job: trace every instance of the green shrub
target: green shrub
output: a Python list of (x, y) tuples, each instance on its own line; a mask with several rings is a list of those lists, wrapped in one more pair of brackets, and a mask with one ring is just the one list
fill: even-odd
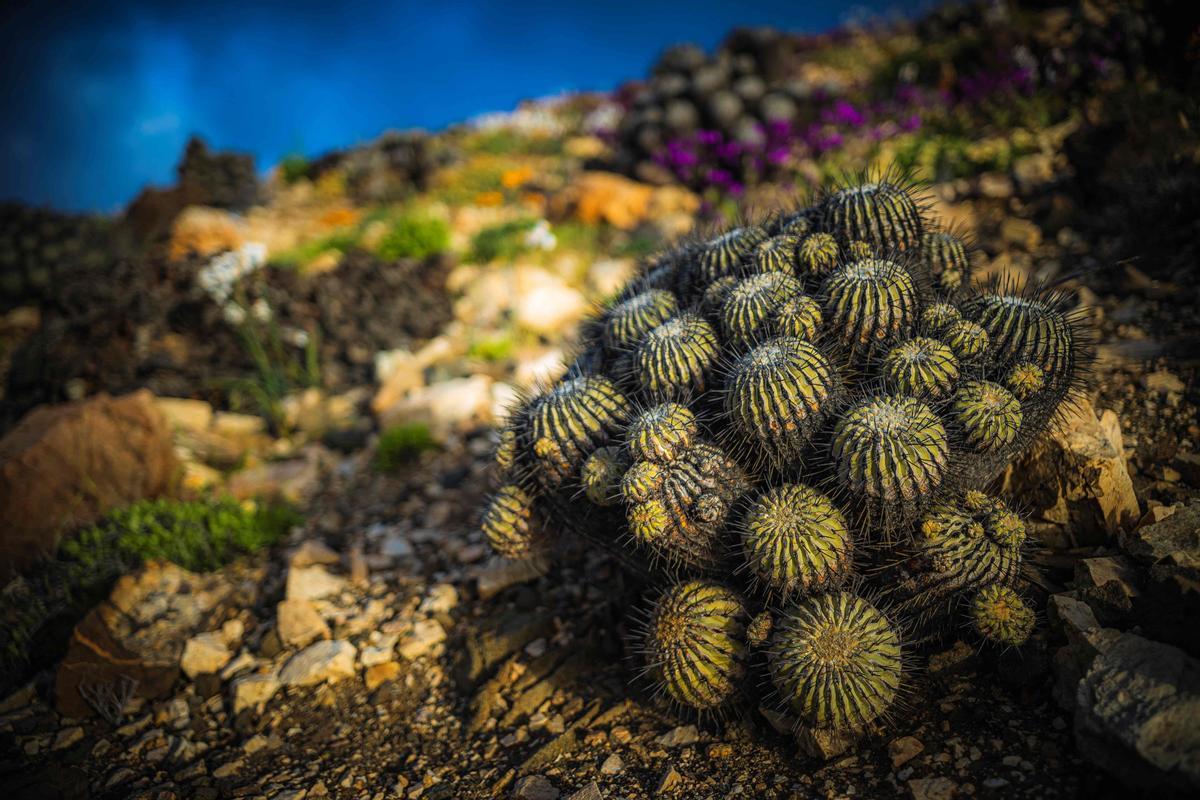
[(470, 134), (463, 144), (466, 150), (492, 155), (546, 155), (551, 156), (560, 154), (564, 146), (561, 137), (553, 136), (524, 134), (510, 128), (502, 127)]
[(450, 233), (447, 223), (440, 218), (417, 212), (410, 212), (399, 215), (378, 245), (377, 254), (387, 260), (395, 260), (405, 258), (423, 259), (449, 249)]
[(379, 436), (374, 462), (376, 469), (382, 472), (393, 472), (422, 453), (437, 447), (427, 425), (417, 422), (390, 427)]
[(301, 267), (308, 264), (327, 251), (333, 250), (343, 254), (359, 244), (360, 233), (358, 229), (351, 228), (334, 232), (326, 236), (309, 241), (271, 255), (270, 259), (271, 263), (284, 266), (292, 266)]
[(471, 240), (471, 261), (477, 263), (485, 263), (495, 260), (510, 260), (529, 249), (525, 242), (526, 234), (537, 225), (537, 220), (532, 218), (525, 218), (499, 224), (482, 229)]
[(308, 177), (309, 163), (308, 159), (300, 154), (290, 154), (283, 158), (279, 165), (280, 174), (285, 183), (290, 185)]
[(489, 362), (497, 362), (507, 360), (513, 354), (516, 344), (511, 334), (504, 333), (493, 336), (474, 340), (470, 343), (467, 353), (468, 357)]

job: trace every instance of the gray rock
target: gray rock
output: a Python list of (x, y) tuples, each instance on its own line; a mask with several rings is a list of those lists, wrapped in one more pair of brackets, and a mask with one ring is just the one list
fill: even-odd
[(280, 602), (277, 606), (276, 630), (281, 641), (291, 647), (303, 647), (318, 639), (330, 638), (330, 629), (311, 601), (304, 599), (289, 599)]
[(439, 644), (446, 639), (446, 634), (444, 629), (438, 621), (430, 619), (417, 622), (414, 626), (412, 631), (401, 639), (397, 648), (400, 655), (409, 660), (413, 660), (429, 653)]
[(329, 574), (324, 567), (317, 565), (303, 567), (293, 567), (288, 570), (286, 589), (286, 599), (291, 600), (301, 599), (308, 600), (316, 600), (338, 594), (345, 588), (345, 582), (342, 578)]
[(912, 779), (908, 781), (908, 786), (914, 800), (950, 800), (957, 795), (958, 786), (952, 779), (945, 777), (933, 777), (929, 778)]
[(620, 774), (624, 769), (624, 762), (618, 754), (614, 753), (609, 755), (601, 765), (600, 770), (601, 774), (606, 775), (613, 775)]
[(232, 702), (234, 715), (246, 709), (253, 709), (266, 703), (280, 687), (280, 680), (274, 674), (260, 674), (246, 676), (236, 679), (231, 685)]
[(560, 794), (559, 790), (544, 777), (539, 775), (533, 775), (521, 779), (515, 784), (512, 796), (518, 800), (557, 800)]
[(1141, 788), (1153, 786), (1200, 790), (1200, 662), (1174, 647), (1148, 640), (1128, 632), (1100, 643), (1100, 651), (1076, 690), (1075, 737), (1081, 752), (1127, 784)]
[(596, 782), (592, 781), (581, 789), (570, 796), (569, 800), (605, 800), (605, 796)]
[(1182, 565), (1189, 561), (1200, 566), (1200, 501), (1194, 501), (1189, 505), (1179, 509), (1160, 522), (1143, 526), (1132, 533), (1121, 537), (1122, 548), (1132, 556), (1146, 563), (1169, 561)]
[(333, 682), (355, 676), (356, 649), (352, 643), (341, 640), (317, 642), (293, 656), (285, 665), (280, 674), (280, 679), (283, 684), (291, 686), (304, 686), (327, 682)]
[(684, 746), (693, 744), (698, 741), (698, 728), (694, 725), (686, 725), (677, 727), (657, 738), (657, 743), (664, 747), (671, 748)]

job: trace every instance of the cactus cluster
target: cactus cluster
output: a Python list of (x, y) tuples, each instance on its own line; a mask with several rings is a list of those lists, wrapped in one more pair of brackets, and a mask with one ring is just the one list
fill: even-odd
[(502, 484), (484, 515), (483, 530), (499, 553), (551, 555), (566, 539), (606, 549), (659, 593), (638, 629), (646, 674), (659, 692), (681, 706), (709, 712), (750, 700), (790, 715), (807, 728), (845, 736), (868, 730), (893, 709), (925, 641), (954, 630), (1002, 647), (1021, 646), (1036, 620), (1020, 580), (1024, 524), (1005, 502), (982, 491), (1050, 422), (1076, 389), (1088, 357), (1087, 332), (1063, 295), (1050, 290), (998, 285), (970, 288), (971, 249), (957, 234), (936, 228), (918, 191), (901, 179), (883, 178), (830, 191), (809, 207), (679, 247), (654, 260), (583, 332), (582, 352), (559, 382), (518, 405), (502, 433), (497, 462)]

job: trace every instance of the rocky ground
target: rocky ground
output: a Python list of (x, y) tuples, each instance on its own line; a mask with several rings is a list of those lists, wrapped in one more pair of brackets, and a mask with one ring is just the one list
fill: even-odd
[[(1054, 279), (1076, 293), (1097, 328), (1097, 361), (1075, 413), (1004, 478), (1003, 489), (1026, 511), (1037, 544), (1027, 557), (1043, 615), (1037, 636), (1019, 651), (995, 653), (950, 640), (917, 655), (929, 666), (892, 717), (853, 749), (822, 753), (744, 707), (718, 719), (679, 717), (646, 692), (627, 653), (626, 611), (643, 589), (602, 554), (577, 552), (550, 566), (494, 558), (475, 524), (492, 483), (493, 425), (514, 397), (558, 373), (579, 319), (619, 288), (642, 253), (737, 201), (712, 186), (651, 185), (590, 167), (610, 162), (648, 181), (654, 137), (636, 135), (671, 82), (659, 76), (610, 138), (594, 135), (595, 115), (616, 112), (603, 98), (560, 99), (440, 137), (396, 135), (278, 173), (266, 187), (248, 187), (245, 164), (190, 146), (176, 188), (140, 197), (112, 237), (119, 288), (90, 294), (94, 265), (54, 274), (65, 292), (47, 294), (39, 260), (24, 261), (2, 323), (6, 434), (0, 445), (0, 516), (13, 521), (2, 540), (8, 615), (64, 532), (87, 527), (113, 509), (149, 496), (284, 498), (303, 518), (279, 543), (211, 571), (194, 573), (158, 559), (126, 572), (95, 602), (46, 622), (31, 640), (5, 640), (20, 652), (0, 703), (0, 777), (15, 797), (519, 798), (782, 797), (1185, 797), (1200, 785), (1200, 664), (1194, 622), (1200, 609), (1200, 456), (1195, 209), (1199, 118), (1183, 77), (1158, 65), (1096, 90), (1079, 111), (1040, 127), (1015, 158), (929, 178), (933, 210), (978, 240), (980, 275)], [(855, 79), (836, 54), (850, 46), (891, 53), (887, 31), (810, 42), (803, 80)], [(780, 44), (742, 36), (714, 60), (670, 65), (668, 73), (738, 63), (743, 75), (783, 87), (777, 69), (735, 59)], [(992, 23), (1019, 40), (1025, 27), (1066, 36), (1054, 9)], [(1090, 24), (1115, 23), (1103, 3), (1088, 9)], [(422, 225), (431, 217), (444, 223), (445, 242)], [(932, 17), (921, 35), (950, 36)], [(828, 158), (861, 158), (852, 146)], [(766, 181), (742, 199), (763, 199)], [(790, 82), (789, 103), (806, 97)]]

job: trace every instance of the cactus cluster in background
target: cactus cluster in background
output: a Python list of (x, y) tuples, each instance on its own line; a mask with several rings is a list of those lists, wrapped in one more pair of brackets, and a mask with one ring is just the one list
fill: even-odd
[(918, 191), (898, 177), (887, 176), (827, 192), (816, 204), (680, 247), (654, 260), (583, 332), (583, 351), (559, 382), (519, 405), (503, 432), (497, 459), (502, 484), (484, 513), (482, 530), (503, 556), (550, 556), (570, 542), (606, 549), (658, 594), (638, 628), (646, 675), (661, 694), (684, 707), (710, 712), (750, 700), (791, 716), (812, 731), (852, 737), (879, 723), (902, 696), (922, 644), (954, 631), (1003, 648), (1025, 643), (1036, 620), (1020, 574), (1025, 525), (1008, 503), (983, 491), (1069, 401), (1089, 358), (1088, 337), (1065, 295), (1013, 285), (970, 289), (971, 249), (959, 236), (935, 226)]

